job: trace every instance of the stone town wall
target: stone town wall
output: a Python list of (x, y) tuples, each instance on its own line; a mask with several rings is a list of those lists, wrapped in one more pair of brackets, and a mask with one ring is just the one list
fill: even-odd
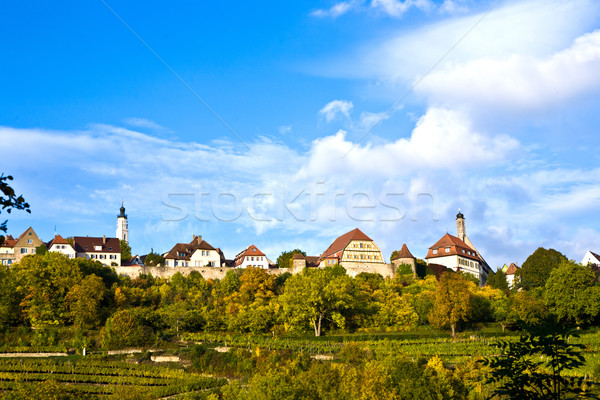
[[(114, 267), (117, 273), (131, 277), (132, 279), (137, 277), (141, 274), (150, 274), (155, 277), (160, 278), (170, 278), (178, 272), (185, 276), (193, 271), (197, 271), (202, 275), (204, 279), (210, 279), (214, 280), (224, 278), (227, 272), (231, 270), (235, 270), (235, 268), (223, 267), (167, 267), (163, 266), (159, 267), (123, 266)], [(348, 275), (354, 277), (362, 272), (377, 273), (385, 277), (393, 277), (396, 269), (390, 264), (373, 264), (368, 267), (362, 266), (358, 263), (343, 263)], [(270, 274), (279, 275), (288, 272), (294, 274), (300, 273), (303, 268), (299, 267), (295, 267), (290, 269), (281, 269), (277, 268), (265, 270)]]
[[(136, 278), (141, 274), (150, 274), (155, 277), (160, 278), (170, 278), (178, 272), (185, 276), (189, 275), (193, 271), (197, 271), (202, 275), (204, 279), (210, 279), (214, 280), (224, 278), (228, 271), (235, 270), (235, 268), (225, 267), (168, 267), (164, 266), (158, 267), (124, 266), (120, 266), (118, 267), (114, 267), (117, 273), (128, 276), (132, 278)], [(288, 269), (268, 269), (267, 272), (274, 275), (278, 275), (287, 272), (293, 272)]]

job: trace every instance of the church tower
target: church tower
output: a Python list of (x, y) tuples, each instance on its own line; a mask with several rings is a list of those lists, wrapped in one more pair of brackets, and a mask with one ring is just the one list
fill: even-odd
[(122, 205), (120, 208), (120, 213), (118, 216), (117, 222), (116, 237), (120, 240), (122, 240), (128, 243), (128, 225), (127, 216), (125, 213), (125, 209), (122, 201)]
[(459, 211), (456, 217), (457, 231), (457, 237), (463, 241), (465, 241), (466, 236), (465, 219), (459, 208)]

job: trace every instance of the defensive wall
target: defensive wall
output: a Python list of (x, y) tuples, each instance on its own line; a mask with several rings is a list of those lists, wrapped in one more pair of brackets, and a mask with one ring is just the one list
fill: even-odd
[[(202, 275), (204, 279), (210, 279), (214, 280), (224, 278), (228, 271), (235, 271), (235, 268), (225, 267), (170, 267), (162, 266), (158, 267), (138, 266), (119, 266), (114, 268), (117, 273), (127, 276), (133, 279), (142, 274), (149, 274), (157, 278), (170, 278), (178, 272), (185, 276), (189, 275), (193, 271), (197, 271)], [(356, 264), (343, 265), (346, 270), (348, 275), (354, 277), (362, 272), (377, 273), (385, 277), (393, 277), (396, 269), (392, 264), (378, 264), (367, 266)], [(293, 268), (274, 268), (265, 270), (270, 274), (279, 275), (288, 272), (294, 274), (300, 273), (302, 268), (295, 267)]]

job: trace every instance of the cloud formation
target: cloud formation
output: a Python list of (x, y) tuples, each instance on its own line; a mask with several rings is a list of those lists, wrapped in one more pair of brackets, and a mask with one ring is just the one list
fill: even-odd
[(343, 100), (334, 100), (326, 104), (320, 111), (319, 109), (319, 114), (325, 118), (328, 123), (336, 119), (340, 116), (345, 118), (350, 119), (350, 113), (354, 106), (352, 102)]

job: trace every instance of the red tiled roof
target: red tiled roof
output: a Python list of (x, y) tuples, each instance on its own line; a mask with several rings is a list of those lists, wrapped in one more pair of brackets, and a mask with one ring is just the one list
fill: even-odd
[(405, 243), (404, 243), (400, 251), (394, 258), (395, 261), (395, 259), (408, 258), (415, 258), (411, 253)]
[(7, 235), (5, 238), (4, 242), (2, 243), (1, 247), (11, 247), (11, 248), (15, 246), (17, 242), (18, 241), (11, 236), (12, 235)]
[[(189, 243), (178, 243), (163, 257), (166, 259), (185, 260), (189, 261), (191, 257), (196, 250), (213, 250), (218, 251), (214, 247), (209, 244), (204, 240), (201, 240), (201, 237), (196, 237)], [(183, 256), (178, 255), (183, 253)]]
[[(121, 253), (120, 242), (121, 241), (117, 238), (93, 237), (89, 237), (73, 237), (74, 245), (74, 250), (79, 253), (85, 252), (86, 253)], [(101, 250), (96, 250), (96, 246), (100, 246)]]
[(265, 254), (258, 249), (255, 245), (252, 245), (247, 248), (238, 254), (235, 258), (235, 265), (237, 266), (242, 264), (245, 257), (254, 256), (264, 256), (267, 261), (268, 261)]
[(437, 280), (439, 280), (441, 276), (442, 273), (448, 269), (446, 266), (438, 264), (433, 264), (431, 263), (426, 266), (435, 274)]
[(369, 241), (374, 241), (357, 228), (353, 230), (344, 234), (339, 237), (324, 251), (320, 257), (320, 259), (326, 258), (333, 255), (340, 257), (335, 253), (337, 253), (345, 249), (350, 242), (354, 240)]
[(515, 263), (511, 263), (509, 267), (507, 269), (505, 273), (507, 275), (511, 275), (515, 274), (518, 268)]
[[(469, 258), (477, 261), (481, 261), (477, 255), (476, 251), (460, 239), (447, 233), (431, 247), (429, 249), (426, 259), (428, 259), (453, 255), (459, 255), (462, 257)], [(446, 248), (450, 248), (448, 252), (445, 251)], [(437, 254), (434, 254), (434, 250), (437, 250)]]
[(69, 245), (71, 244), (60, 235), (55, 235), (54, 239), (52, 239), (49, 243), (48, 241), (47, 247), (48, 249), (52, 247), (52, 245), (57, 244), (62, 244)]

